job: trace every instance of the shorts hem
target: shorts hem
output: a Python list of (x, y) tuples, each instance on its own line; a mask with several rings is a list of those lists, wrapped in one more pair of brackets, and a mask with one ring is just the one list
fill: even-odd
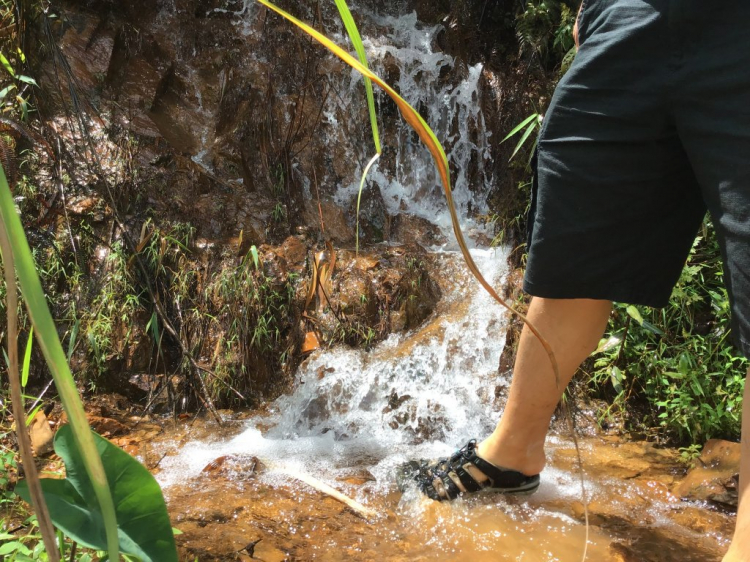
[(556, 283), (552, 286), (545, 286), (524, 280), (523, 287), (524, 292), (535, 297), (554, 299), (582, 299), (603, 300), (658, 308), (662, 308), (668, 304), (669, 296), (653, 295), (634, 292), (629, 288), (619, 287), (615, 285), (604, 288), (595, 286), (586, 286), (581, 284), (566, 286)]

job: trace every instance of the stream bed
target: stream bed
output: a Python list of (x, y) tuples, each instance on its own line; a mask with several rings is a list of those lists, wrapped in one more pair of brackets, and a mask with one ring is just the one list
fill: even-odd
[[(336, 348), (314, 352), (299, 369), (296, 388), (259, 412), (229, 414), (227, 428), (208, 421), (185, 422), (155, 433), (138, 448), (142, 459), (163, 485), (185, 560), (331, 560), (581, 561), (586, 535), (580, 478), (573, 440), (564, 430), (553, 434), (548, 441), (548, 462), (539, 491), (530, 497), (504, 497), (485, 495), (443, 504), (423, 498), (414, 490), (398, 493), (393, 476), (395, 467), (406, 459), (444, 457), (468, 438), (485, 436), (500, 414), (508, 381), (496, 372), (505, 332), (506, 315), (463, 270), (459, 255), (448, 252), (438, 256), (443, 296), (432, 319), (415, 331), (387, 339), (370, 351)], [(580, 437), (590, 516), (587, 561), (719, 561), (731, 537), (733, 515), (704, 503), (682, 501), (673, 491), (688, 471), (677, 451), (590, 430)], [(368, 521), (340, 502), (287, 475), (290, 470), (304, 473), (325, 482), (380, 514)], [(505, 255), (502, 251), (475, 251), (475, 259), (496, 287), (503, 283)]]

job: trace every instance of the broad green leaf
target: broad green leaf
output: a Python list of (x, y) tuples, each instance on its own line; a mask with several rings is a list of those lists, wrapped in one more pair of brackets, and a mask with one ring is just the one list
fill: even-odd
[[(362, 40), (355, 22), (345, 0), (335, 0), (338, 9), (346, 30), (358, 56), (360, 63), (366, 68), (368, 68), (368, 63)], [(376, 151), (379, 155), (382, 151), (379, 136), (372, 84), (371, 79), (363, 75), (374, 143)]]
[(27, 385), (29, 376), (31, 355), (33, 344), (33, 325), (30, 330), (29, 335), (27, 341), (22, 369), (21, 378), (21, 385), (24, 389)]
[[(177, 556), (173, 533), (160, 487), (148, 470), (136, 460), (118, 447), (92, 432), (97, 451), (102, 460), (115, 504), (118, 524), (119, 547), (123, 553), (135, 556), (145, 562), (177, 562)], [(90, 480), (84, 468), (82, 455), (74, 439), (70, 425), (65, 425), (56, 434), (54, 443), (55, 451), (65, 462), (67, 479), (42, 479), (42, 487), (53, 523), (70, 538), (86, 547), (102, 550), (107, 547), (106, 535), (97, 499)], [(23, 481), (17, 485), (16, 492), (28, 502), (28, 489)]]
[(110, 494), (104, 469), (96, 450), (95, 445), (77, 389), (59, 339), (56, 327), (48, 307), (30, 248), (2, 167), (0, 165), (0, 228), (4, 229), (12, 243), (12, 252), (15, 259), (16, 271), (21, 291), (41, 349), (52, 374), (60, 398), (71, 425), (78, 445), (84, 452), (86, 470), (93, 483), (101, 510), (102, 519), (107, 530), (108, 548), (110, 558), (115, 559), (119, 558), (116, 520), (113, 501)]
[(32, 551), (21, 542), (19, 541), (13, 541), (0, 545), (0, 556), (9, 555), (13, 553), (19, 553), (28, 556), (32, 555)]

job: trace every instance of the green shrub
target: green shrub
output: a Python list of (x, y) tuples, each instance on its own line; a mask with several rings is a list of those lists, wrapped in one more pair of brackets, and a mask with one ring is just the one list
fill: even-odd
[(713, 437), (738, 438), (740, 434), (741, 404), (747, 361), (731, 344), (729, 303), (724, 283), (719, 247), (712, 224), (706, 219), (692, 249), (689, 258), (667, 306), (662, 309), (651, 309), (617, 304), (609, 324), (608, 333), (594, 358), (589, 383), (597, 394), (615, 398), (616, 404), (629, 406), (631, 412), (641, 411), (640, 417), (630, 414), (629, 419), (633, 424), (655, 430), (657, 434), (680, 443), (701, 442)]

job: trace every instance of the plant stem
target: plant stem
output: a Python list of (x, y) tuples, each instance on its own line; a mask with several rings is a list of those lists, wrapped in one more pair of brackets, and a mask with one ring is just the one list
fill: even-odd
[(15, 427), (20, 454), (27, 480), (34, 510), (36, 514), (43, 540), (50, 562), (59, 562), (60, 557), (55, 538), (55, 533), (43, 495), (36, 465), (32, 454), (30, 438), (26, 426), (20, 380), (18, 369), (17, 330), (17, 314), (18, 300), (16, 288), (15, 269), (11, 246), (4, 224), (0, 219), (0, 250), (2, 254), (6, 286), (7, 324), (7, 336), (9, 365), (8, 374), (10, 383), (12, 407), (15, 420)]

